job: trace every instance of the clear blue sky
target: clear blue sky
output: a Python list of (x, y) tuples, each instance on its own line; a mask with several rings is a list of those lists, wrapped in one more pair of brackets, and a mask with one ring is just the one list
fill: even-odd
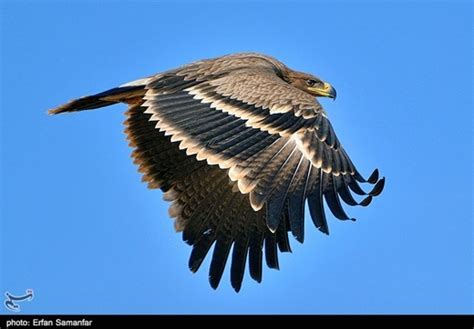
[[(23, 313), (473, 313), (472, 141), (472, 4), (468, 1), (430, 1), (318, 2), (167, 3), (102, 1), (92, 2), (3, 1), (1, 5), (1, 285), (1, 297), (5, 291), (19, 294), (29, 287), (35, 290), (35, 300), (22, 304)], [(273, 55), (295, 69), (311, 72), (332, 83), (338, 91), (338, 101), (322, 101), (342, 142), (364, 176), (377, 166), (388, 179), (384, 193), (367, 208), (346, 209), (359, 220), (345, 223), (330, 217), (330, 237), (315, 230), (308, 219), (305, 245), (292, 241), (293, 253), (281, 255), (281, 271), (265, 269), (262, 284), (257, 284), (246, 275), (241, 293), (232, 291), (227, 270), (217, 292), (211, 289), (207, 280), (207, 268), (194, 275), (186, 268), (190, 249), (175, 232), (160, 191), (148, 190), (133, 165), (123, 131), (123, 104), (103, 110), (54, 117), (46, 116), (46, 110), (72, 98), (96, 92), (195, 60), (238, 51), (257, 51)]]

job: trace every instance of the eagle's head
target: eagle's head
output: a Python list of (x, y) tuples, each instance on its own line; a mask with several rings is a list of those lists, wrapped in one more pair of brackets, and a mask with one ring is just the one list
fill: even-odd
[(311, 74), (289, 70), (287, 73), (287, 78), (289, 83), (295, 87), (304, 91), (314, 96), (321, 97), (327, 97), (335, 99), (337, 95), (336, 91), (332, 85)]

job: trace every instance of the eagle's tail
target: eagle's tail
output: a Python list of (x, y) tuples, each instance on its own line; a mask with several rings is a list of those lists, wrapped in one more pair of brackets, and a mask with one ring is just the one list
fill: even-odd
[(124, 86), (115, 88), (93, 95), (87, 96), (72, 100), (69, 102), (60, 106), (49, 110), (48, 113), (52, 115), (67, 112), (73, 112), (77, 111), (90, 110), (107, 106), (121, 102), (128, 103), (128, 104), (139, 103), (145, 93), (145, 85), (133, 85), (131, 86)]

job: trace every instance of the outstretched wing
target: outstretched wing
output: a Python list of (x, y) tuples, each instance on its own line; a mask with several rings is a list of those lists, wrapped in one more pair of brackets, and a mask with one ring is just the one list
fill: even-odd
[(175, 224), (176, 229), (183, 232), (183, 240), (192, 245), (193, 249), (189, 261), (189, 267), (194, 272), (199, 269), (206, 255), (215, 243), (209, 275), (211, 286), (216, 288), (220, 282), (227, 259), (231, 253), (231, 283), (236, 291), (240, 291), (247, 261), (251, 277), (259, 283), (262, 279), (262, 262), (264, 253), (268, 267), (278, 268), (277, 246), (281, 252), (290, 251), (288, 236), (288, 219), (284, 217), (277, 233), (272, 233), (265, 224), (265, 209), (256, 212), (251, 208), (247, 196), (234, 189), (235, 183), (231, 182), (226, 171), (215, 165), (209, 165), (204, 161), (197, 161), (196, 156), (188, 156), (184, 150), (180, 150), (177, 143), (172, 143), (169, 137), (155, 128), (155, 123), (149, 120), (150, 115), (143, 112), (147, 109), (139, 105), (133, 105), (127, 113), (128, 118), (125, 122), (127, 135), (134, 150), (132, 154), (143, 175), (143, 180), (148, 182), (150, 188), (160, 188), (165, 191), (164, 198), (172, 203), (168, 213), (176, 219)]
[[(383, 184), (383, 180), (379, 181), (376, 171), (367, 182), (379, 184), (369, 193), (363, 192), (358, 183), (367, 181), (357, 171), (339, 142), (331, 125), (319, 103), (311, 96), (285, 82), (269, 69), (262, 68), (258, 70), (235, 70), (206, 79), (202, 77), (193, 80), (188, 71), (175, 73), (169, 77), (165, 77), (149, 84), (144, 103), (152, 120), (157, 122), (156, 127), (171, 137), (171, 142), (179, 142), (180, 149), (184, 149), (188, 155), (195, 155), (198, 160), (206, 160), (209, 165), (217, 165), (222, 169), (229, 169), (229, 177), (236, 182), (241, 193), (249, 193), (252, 207), (255, 211), (267, 206), (267, 226), (273, 231), (277, 230), (281, 211), (290, 197), (294, 206), (302, 206), (309, 192), (320, 190), (334, 214), (341, 219), (347, 219), (340, 205), (339, 197), (350, 205), (360, 204), (365, 205), (378, 193)], [(367, 198), (357, 204), (348, 189), (360, 194), (367, 194)], [(182, 88), (168, 92), (166, 86), (170, 85), (175, 88), (181, 84)], [(324, 218), (315, 218), (316, 223), (324, 223)], [(291, 221), (298, 224), (302, 217)], [(311, 213), (322, 213), (322, 209)], [(296, 201), (294, 190), (299, 197)], [(323, 232), (328, 230), (324, 224)], [(319, 188), (314, 184), (319, 181)]]
[[(210, 248), (215, 243), (210, 273), (211, 286), (217, 287), (230, 251), (233, 245), (231, 272), (232, 285), (239, 290), (248, 253), (251, 276), (257, 281), (261, 280), (261, 252), (264, 244), (267, 263), (272, 268), (278, 268), (276, 245), (283, 251), (290, 251), (286, 231), (291, 231), (298, 241), (304, 240), (304, 206), (307, 199), (313, 223), (324, 233), (329, 233), (324, 210), (323, 199), (337, 218), (344, 220), (349, 218), (342, 207), (342, 203), (366, 206), (383, 188), (384, 180), (378, 178), (377, 170), (366, 180), (358, 172), (341, 145), (322, 107), (312, 96), (290, 85), (277, 75), (271, 66), (263, 64), (257, 67), (227, 70), (221, 67), (205, 67), (209, 62), (202, 62), (146, 79), (146, 92), (142, 106), (148, 127), (152, 124), (158, 133), (169, 139), (164, 145), (155, 146), (153, 140), (143, 141), (150, 134), (132, 125), (129, 133), (133, 142), (141, 145), (134, 155), (141, 164), (146, 178), (153, 187), (160, 187), (167, 192), (164, 197), (173, 202), (169, 212), (176, 220), (176, 228), (183, 231), (183, 238), (194, 246), (189, 265), (193, 271), (197, 270)], [(167, 155), (162, 149), (168, 150), (172, 148), (179, 158), (175, 164), (162, 168)], [(365, 193), (358, 183), (375, 184), (371, 192)], [(356, 201), (352, 193), (365, 196), (361, 202)]]

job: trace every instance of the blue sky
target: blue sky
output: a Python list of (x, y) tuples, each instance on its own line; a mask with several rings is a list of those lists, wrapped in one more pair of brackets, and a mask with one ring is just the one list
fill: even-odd
[[(299, 2), (229, 2), (171, 3), (98, 1), (93, 2), (2, 1), (1, 8), (1, 255), (0, 291), (20, 294), (28, 288), (34, 289), (35, 300), (21, 305), (23, 313), (473, 313), (472, 167), (472, 3), (455, 1)], [(232, 291), (227, 270), (217, 292), (211, 289), (207, 280), (207, 268), (194, 275), (186, 268), (190, 249), (175, 232), (160, 191), (148, 190), (133, 165), (123, 131), (123, 104), (103, 110), (54, 117), (46, 116), (46, 110), (72, 98), (96, 92), (195, 60), (238, 51), (257, 51), (272, 55), (298, 70), (310, 72), (333, 84), (338, 92), (338, 101), (323, 101), (338, 135), (364, 176), (377, 166), (387, 178), (386, 191), (367, 208), (346, 209), (359, 221), (345, 223), (330, 217), (330, 237), (317, 232), (308, 219), (305, 245), (292, 241), (293, 253), (280, 256), (280, 271), (265, 269), (262, 284), (257, 284), (246, 275), (241, 293)]]

